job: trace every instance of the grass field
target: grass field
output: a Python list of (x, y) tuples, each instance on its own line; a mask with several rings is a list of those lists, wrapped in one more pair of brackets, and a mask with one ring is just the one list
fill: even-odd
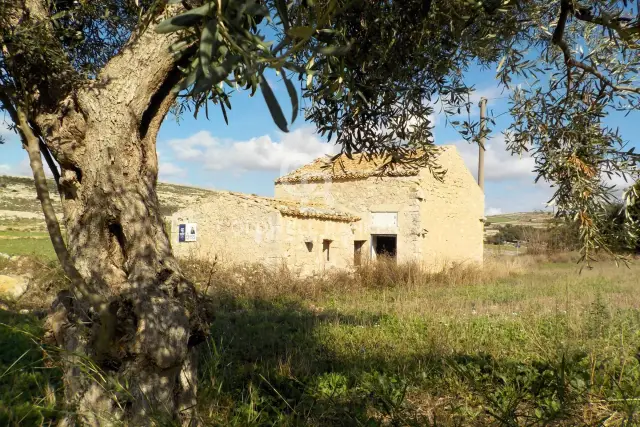
[(35, 232), (7, 230), (8, 231), (0, 231), (0, 252), (11, 256), (18, 255), (22, 255), (33, 256), (48, 261), (57, 259), (51, 243), (48, 233), (39, 231)]
[[(285, 272), (271, 272), (248, 266), (232, 270), (213, 270), (208, 266), (191, 261), (184, 266), (207, 294), (206, 312), (211, 321), (211, 338), (201, 347), (199, 413), (204, 425), (237, 426), (288, 425), (334, 426), (381, 425), (429, 426), (434, 425), (567, 425), (639, 425), (640, 367), (636, 355), (640, 346), (640, 266), (618, 268), (607, 262), (599, 263), (594, 270), (579, 273), (575, 264), (569, 262), (553, 263), (527, 257), (489, 260), (483, 271), (456, 267), (446, 274), (428, 275), (414, 266), (395, 267), (384, 264), (368, 265), (356, 276), (344, 274), (302, 281)], [(12, 352), (1, 359), (0, 374), (24, 352), (31, 350), (0, 378), (0, 407), (4, 408), (5, 424), (15, 423), (20, 415), (53, 420), (60, 395), (57, 371), (43, 368), (40, 349), (29, 337), (17, 331), (22, 327), (37, 335), (39, 326), (33, 317), (3, 313), (0, 322), (13, 322), (14, 328), (0, 328), (0, 348), (12, 347)], [(20, 387), (29, 391), (16, 396), (6, 392)]]
[(506, 224), (545, 227), (553, 217), (551, 213), (552, 212), (539, 211), (535, 212), (527, 212), (493, 215), (487, 216), (487, 221), (491, 224), (502, 225)]
[(216, 290), (212, 335), (202, 380), (203, 413), (213, 414), (207, 421), (220, 425), (263, 425), (273, 422), (292, 425), (509, 425), (593, 425), (602, 422), (636, 425), (640, 393), (640, 370), (636, 356), (640, 343), (640, 321), (637, 267), (627, 270), (607, 264), (579, 275), (574, 264), (535, 263), (521, 268), (521, 260), (502, 260), (482, 273), (462, 270), (431, 278), (411, 269), (378, 268), (362, 277), (335, 279), (333, 283), (281, 284), (287, 280), (261, 277), (252, 283), (241, 283), (229, 290)]

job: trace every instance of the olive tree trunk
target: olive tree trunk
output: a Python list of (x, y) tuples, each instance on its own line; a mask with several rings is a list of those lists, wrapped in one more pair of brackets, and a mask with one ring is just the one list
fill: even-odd
[[(155, 136), (175, 97), (170, 90), (181, 76), (176, 61), (168, 52), (173, 36), (156, 34), (149, 30), (133, 37), (131, 42), (107, 64), (98, 77), (65, 98), (54, 111), (41, 112), (20, 128), (24, 141), (30, 133), (40, 141), (45, 154), (51, 153), (60, 166), (60, 189), (71, 269), (75, 268), (84, 284), (59, 295), (47, 321), (48, 336), (62, 348), (66, 401), (73, 407), (75, 415), (67, 419), (68, 423), (101, 426), (121, 421), (135, 425), (148, 425), (153, 418), (193, 424), (196, 392), (196, 361), (194, 347), (204, 337), (197, 316), (196, 295), (193, 285), (183, 276), (173, 255), (159, 210), (156, 188), (158, 169)], [(36, 179), (39, 159), (38, 144), (27, 144)], [(64, 254), (56, 247), (59, 259), (65, 265)], [(47, 202), (39, 193), (44, 209)]]

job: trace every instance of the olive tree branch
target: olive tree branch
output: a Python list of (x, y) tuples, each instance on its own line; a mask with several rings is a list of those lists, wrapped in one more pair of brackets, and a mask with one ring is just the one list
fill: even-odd
[(585, 22), (589, 22), (609, 29), (614, 31), (625, 41), (629, 42), (634, 34), (640, 34), (640, 27), (637, 23), (633, 26), (623, 26), (619, 23), (630, 20), (621, 17), (601, 16), (593, 16), (591, 9), (583, 8), (574, 11), (573, 16), (577, 19)]
[(591, 74), (597, 78), (605, 85), (610, 87), (613, 91), (620, 92), (630, 92), (640, 94), (640, 87), (626, 86), (621, 86), (617, 85), (610, 79), (603, 74), (594, 67), (577, 60), (574, 58), (569, 59), (569, 64), (576, 67), (581, 69)]
[(587, 64), (574, 58), (567, 43), (564, 39), (564, 34), (569, 13), (572, 12), (572, 6), (570, 0), (562, 0), (561, 5), (560, 14), (557, 25), (552, 36), (552, 43), (560, 48), (563, 54), (565, 64), (567, 67), (567, 92), (570, 92), (571, 80), (571, 66), (579, 68), (599, 79), (604, 85), (609, 87), (616, 92), (628, 92), (640, 94), (640, 87), (626, 86), (622, 86), (618, 85), (612, 80), (606, 76), (595, 67)]
[(564, 34), (569, 13), (571, 8), (570, 0), (562, 0), (561, 3), (560, 15), (558, 19), (558, 23), (554, 31), (552, 38), (552, 43), (559, 47), (563, 53), (565, 65), (567, 66), (567, 93), (569, 93), (571, 85), (571, 54), (570, 49), (567, 43), (564, 39)]
[(18, 106), (14, 106), (4, 88), (0, 87), (0, 101), (17, 127), (24, 145), (27, 150), (34, 179), (37, 195), (42, 207), (46, 225), (56, 254), (66, 275), (70, 280), (73, 286), (89, 303), (97, 308), (105, 307), (105, 300), (89, 287), (73, 264), (62, 235), (58, 221), (50, 198), (41, 157), (40, 147), (41, 141), (35, 134), (29, 124), (25, 109)]

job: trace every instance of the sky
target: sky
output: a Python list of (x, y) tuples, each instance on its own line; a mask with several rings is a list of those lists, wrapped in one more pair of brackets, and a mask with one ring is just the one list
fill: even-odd
[[(225, 122), (218, 106), (210, 106), (208, 121), (202, 113), (196, 119), (188, 112), (178, 120), (173, 116), (168, 116), (162, 126), (157, 141), (160, 181), (201, 187), (211, 189), (227, 190), (273, 197), (275, 179), (318, 157), (337, 152), (338, 148), (317, 134), (313, 123), (304, 121), (304, 114), (299, 114), (289, 133), (282, 133), (274, 123), (260, 93), (251, 98), (247, 92), (237, 92), (232, 97), (232, 110), (228, 112), (229, 125)], [(496, 118), (496, 125), (486, 143), (485, 166), (485, 213), (489, 215), (550, 209), (547, 204), (554, 190), (544, 183), (535, 184), (534, 161), (529, 157), (514, 157), (506, 150), (503, 130), (509, 126), (510, 116), (506, 114), (508, 97), (498, 86), (494, 70), (473, 69), (468, 73), (470, 83), (474, 85), (472, 119), (476, 120), (480, 113), (477, 104), (481, 96), (488, 98), (488, 114)], [(0, 145), (0, 175), (31, 176), (26, 153), (21, 147), (16, 135), (8, 130), (0, 117), (0, 134), (7, 143)], [(436, 145), (456, 145), (470, 171), (475, 177), (477, 172), (478, 147), (468, 143), (436, 113), (434, 133)], [(286, 116), (290, 117), (291, 106), (284, 84), (273, 74), (268, 80), (280, 102)], [(623, 137), (631, 139), (640, 132), (640, 122), (635, 118), (615, 118), (614, 126), (619, 126)], [(621, 190), (626, 184), (620, 179), (614, 182)], [(630, 141), (630, 146), (639, 146), (638, 139)]]

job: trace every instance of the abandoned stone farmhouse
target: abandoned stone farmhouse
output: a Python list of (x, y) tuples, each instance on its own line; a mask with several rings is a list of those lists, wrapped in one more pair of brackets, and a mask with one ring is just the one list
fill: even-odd
[(481, 263), (483, 258), (483, 230), (484, 196), (454, 146), (443, 146), (439, 154), (439, 163), (447, 172), (442, 182), (436, 180), (428, 169), (396, 168), (381, 175), (380, 164), (355, 154), (351, 160), (343, 156), (327, 167), (327, 158), (321, 158), (275, 180), (275, 198), (220, 191), (192, 206), (176, 212), (171, 218), (171, 240), (177, 256), (216, 259), (229, 263), (260, 263), (270, 266), (286, 266), (296, 272), (307, 275), (333, 268), (348, 268), (383, 254), (395, 258), (398, 262), (417, 261), (427, 268), (437, 270), (450, 263)]

